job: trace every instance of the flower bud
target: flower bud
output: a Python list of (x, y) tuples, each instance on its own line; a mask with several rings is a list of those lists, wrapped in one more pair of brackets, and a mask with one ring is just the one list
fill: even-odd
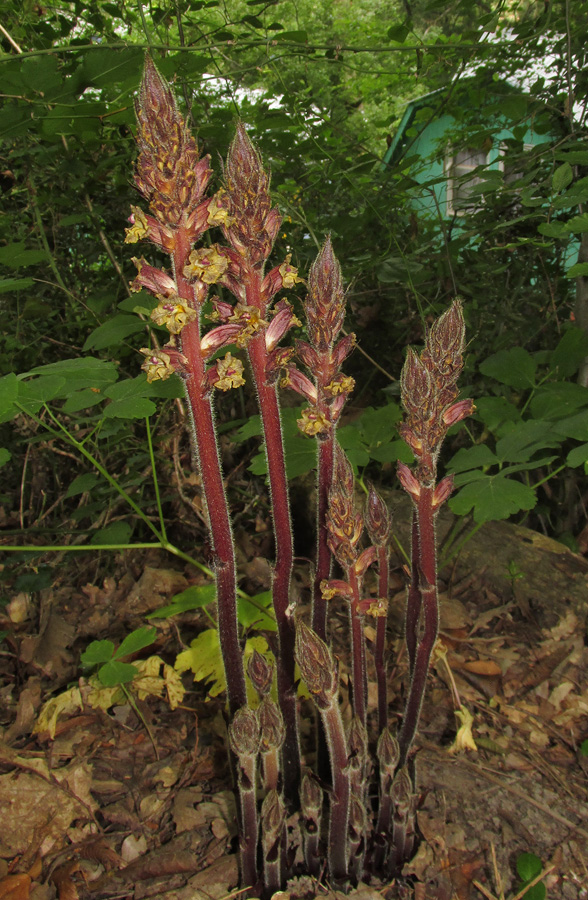
[(365, 506), (364, 520), (370, 539), (374, 546), (381, 547), (386, 545), (390, 539), (391, 525), (389, 512), (387, 506), (382, 498), (372, 485), (369, 486), (368, 497)]
[(262, 754), (281, 747), (285, 738), (285, 728), (282, 714), (276, 703), (270, 697), (265, 696), (258, 708), (257, 713), (260, 729), (261, 742), (260, 749)]
[(249, 660), (247, 670), (248, 674), (255, 689), (259, 695), (265, 696), (270, 691), (273, 675), (273, 663), (269, 661), (255, 648)]
[(336, 696), (337, 690), (337, 670), (330, 651), (325, 642), (313, 631), (306, 626), (303, 622), (299, 621), (297, 625), (295, 655), (302, 677), (317, 706), (322, 709), (329, 707)]
[(230, 747), (237, 756), (255, 756), (259, 753), (260, 739), (259, 723), (255, 712), (248, 707), (241, 707), (235, 714), (228, 728)]
[(302, 780), (300, 796), (302, 812), (304, 816), (315, 818), (318, 812), (322, 809), (323, 801), (323, 792), (316, 779), (305, 773)]
[(378, 740), (377, 747), (377, 756), (381, 770), (392, 777), (400, 758), (400, 749), (398, 741), (392, 734), (389, 728), (386, 728), (381, 734)]

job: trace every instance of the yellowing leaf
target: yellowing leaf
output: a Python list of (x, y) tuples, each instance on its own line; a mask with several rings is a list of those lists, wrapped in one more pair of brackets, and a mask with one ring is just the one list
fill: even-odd
[(163, 673), (170, 708), (174, 710), (182, 703), (185, 693), (185, 689), (180, 677), (171, 665), (165, 664)]
[[(226, 682), (220, 647), (219, 633), (217, 629), (208, 629), (200, 634), (191, 644), (189, 649), (181, 652), (176, 659), (174, 669), (179, 673), (189, 670), (193, 671), (194, 681), (205, 681), (209, 686), (209, 696), (216, 697), (226, 689)], [(268, 654), (268, 646), (266, 640), (262, 636), (258, 635), (247, 639), (244, 652), (245, 665), (255, 648), (262, 654)]]
[(38, 733), (48, 731), (52, 740), (55, 736), (55, 733), (57, 725), (57, 721), (60, 715), (71, 715), (81, 710), (82, 706), (81, 694), (79, 687), (72, 687), (71, 689), (50, 699), (41, 709), (34, 729), (34, 733)]
[(118, 685), (107, 687), (102, 685), (97, 676), (92, 676), (89, 680), (89, 684), (91, 688), (87, 698), (88, 704), (93, 708), (99, 708), (106, 711), (116, 704), (121, 704), (125, 702), (124, 693)]

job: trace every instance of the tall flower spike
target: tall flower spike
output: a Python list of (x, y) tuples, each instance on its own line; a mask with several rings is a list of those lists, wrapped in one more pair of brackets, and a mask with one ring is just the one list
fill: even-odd
[(317, 350), (322, 351), (333, 346), (342, 328), (345, 310), (345, 298), (340, 264), (334, 254), (330, 237), (329, 235), (309, 271), (308, 284), (309, 291), (305, 307), (307, 319), (307, 329), (310, 345)]
[(207, 227), (208, 201), (201, 205), (202, 198), (211, 176), (208, 157), (199, 158), (197, 145), (177, 107), (174, 95), (168, 83), (161, 76), (150, 56), (147, 56), (139, 96), (134, 103), (139, 127), (137, 138), (140, 150), (135, 179), (138, 189), (149, 202), (156, 219), (163, 225), (176, 226), (182, 221), (189, 226), (192, 242)]
[(281, 219), (277, 211), (271, 207), (271, 200), (269, 192), (270, 178), (264, 169), (260, 153), (248, 137), (244, 126), (241, 121), (237, 126), (236, 133), (230, 147), (225, 166), (225, 182), (230, 214), (234, 220), (230, 227), (226, 228), (226, 234), (233, 247), (240, 252), (246, 252), (250, 262), (255, 265), (263, 264), (271, 252), (279, 227)]

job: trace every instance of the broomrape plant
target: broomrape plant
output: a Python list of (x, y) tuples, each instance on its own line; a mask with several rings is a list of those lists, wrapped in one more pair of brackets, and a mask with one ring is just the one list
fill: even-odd
[[(183, 380), (209, 525), (216, 580), (219, 636), (227, 686), (229, 754), (238, 798), (241, 886), (269, 897), (288, 879), (286, 814), (299, 811), (306, 872), (318, 878), (322, 873), (344, 890), (368, 873), (386, 878), (397, 875), (414, 851), (416, 790), (412, 750), (438, 625), (434, 519), (453, 489), (451, 476), (437, 483), (436, 460), (447, 429), (474, 411), (471, 400), (458, 401), (457, 380), (463, 364), (464, 324), (459, 300), (431, 326), (422, 353), (409, 349), (401, 380), (402, 402), (407, 415), (400, 432), (415, 456), (414, 468), (398, 463), (399, 482), (413, 500), (412, 561), (406, 613), (406, 636), (410, 680), (402, 725), (397, 736), (388, 722), (386, 684), (386, 624), (391, 523), (386, 504), (371, 487), (363, 515), (355, 507), (353, 470), (336, 440), (337, 424), (354, 381), (341, 370), (355, 337), (341, 334), (346, 307), (341, 271), (328, 237), (309, 272), (305, 306), (307, 339), (282, 348), (280, 342), (299, 322), (281, 293), (303, 282), (289, 258), (265, 271), (281, 221), (269, 194), (270, 178), (243, 125), (239, 124), (224, 167), (224, 186), (212, 197), (207, 191), (212, 174), (208, 157), (201, 157), (170, 88), (148, 56), (136, 105), (139, 155), (134, 179), (150, 210), (133, 207), (127, 242), (148, 241), (170, 256), (170, 270), (157, 269), (139, 257), (133, 290), (148, 289), (159, 302), (150, 317), (169, 331), (170, 339), (161, 349), (142, 349), (148, 381), (167, 378), (175, 371)], [(228, 348), (237, 346), (247, 354), (258, 400), (267, 459), (275, 546), (271, 594), (278, 632), (275, 646), (276, 700), (272, 697), (274, 663), (255, 651), (246, 671), (260, 701), (255, 709), (248, 705), (242, 647), (237, 624), (235, 551), (213, 416), (213, 394), (244, 385), (243, 364)], [(317, 546), (310, 622), (304, 622), (291, 601), (293, 538), (277, 388), (291, 387), (309, 401), (298, 422), (301, 431), (317, 440)], [(339, 668), (329, 644), (328, 603), (336, 595), (348, 604), (351, 659), (350, 693), (352, 717), (346, 725), (341, 714)], [(302, 778), (295, 663), (318, 712), (320, 778), (307, 770)], [(368, 722), (368, 667), (364, 617), (377, 617), (374, 663), (377, 682), (377, 735), (370, 734)], [(363, 583), (369, 567), (378, 569), (378, 599), (366, 598)], [(379, 785), (377, 809), (368, 798), (367, 787), (374, 767)], [(220, 229), (222, 241), (201, 243), (209, 229)], [(208, 328), (203, 311), (207, 301), (213, 326)], [(208, 295), (212, 287), (223, 289), (222, 297)], [(377, 737), (374, 766), (371, 756), (372, 739)]]

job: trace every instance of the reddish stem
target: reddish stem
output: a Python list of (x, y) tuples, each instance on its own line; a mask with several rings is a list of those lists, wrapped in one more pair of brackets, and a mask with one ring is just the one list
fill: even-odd
[(328, 545), (328, 538), (329, 534), (326, 522), (327, 518), (329, 492), (332, 486), (334, 462), (335, 434), (334, 426), (326, 440), (319, 441), (318, 450), (317, 495), (317, 551), (313, 593), (312, 620), (312, 628), (322, 640), (327, 641), (327, 601), (323, 598), (320, 586), (322, 581), (330, 578), (332, 563), (332, 555)]
[[(438, 634), (439, 616), (436, 577), (436, 553), (434, 519), (432, 504), (434, 486), (428, 487), (421, 486), (420, 495), (417, 501), (418, 558), (417, 567), (419, 578), (419, 611), (421, 606), (424, 617), (423, 631), (417, 646), (412, 669), (411, 681), (401, 730), (399, 735), (400, 755), (399, 767), (404, 766), (418, 726), (419, 716), (426, 685), (431, 655)], [(414, 634), (416, 639), (417, 616), (414, 622)], [(413, 559), (413, 583), (414, 579), (415, 563)], [(416, 528), (413, 524), (413, 539)], [(416, 586), (412, 583), (411, 590)]]
[(352, 643), (353, 698), (353, 707), (354, 713), (360, 720), (363, 726), (367, 728), (367, 666), (363, 616), (358, 613), (357, 606), (360, 601), (360, 582), (352, 566), (346, 572), (347, 580), (353, 592), (353, 597), (350, 608)]
[[(387, 702), (387, 670), (385, 657), (387, 614), (377, 618), (374, 660), (376, 674), (378, 701), (378, 733), (381, 734), (387, 726), (388, 707)], [(378, 558), (378, 597), (385, 601), (387, 610), (387, 606), (389, 594), (389, 552), (387, 546), (377, 546)]]
[[(189, 361), (189, 372), (185, 379), (185, 387), (191, 414), (195, 447), (200, 469), (215, 562), (219, 636), (226, 678), (230, 717), (241, 707), (247, 704), (243, 659), (238, 630), (236, 591), (236, 569), (233, 538), (219, 455), (211, 401), (204, 389), (206, 381), (204, 360), (200, 348), (200, 321), (192, 321), (182, 330), (182, 351)], [(173, 265), (179, 296), (189, 302), (193, 301), (192, 287), (182, 273), (191, 248), (185, 230), (180, 228), (176, 233), (176, 246), (173, 256)]]
[(418, 622), (421, 610), (422, 600), (419, 584), (420, 547), (417, 511), (413, 509), (412, 522), (411, 547), (411, 579), (408, 591), (406, 606), (405, 627), (405, 633), (409, 662), (409, 672), (411, 676), (414, 670), (417, 646)]
[[(268, 381), (266, 370), (267, 358), (265, 335), (261, 333), (254, 336), (248, 346), (248, 352), (256, 385), (268, 466), (272, 517), (275, 537), (275, 563), (273, 572), (272, 593), (278, 636), (277, 673), (278, 700), (284, 721), (286, 733), (282, 751), (284, 782), (284, 795), (290, 803), (297, 797), (300, 780), (300, 756), (297, 720), (294, 653), (295, 641), (295, 628), (293, 615), (289, 609), (291, 579), (293, 564), (293, 542), (288, 489), (278, 396), (275, 384)], [(254, 304), (248, 293), (248, 302)]]

